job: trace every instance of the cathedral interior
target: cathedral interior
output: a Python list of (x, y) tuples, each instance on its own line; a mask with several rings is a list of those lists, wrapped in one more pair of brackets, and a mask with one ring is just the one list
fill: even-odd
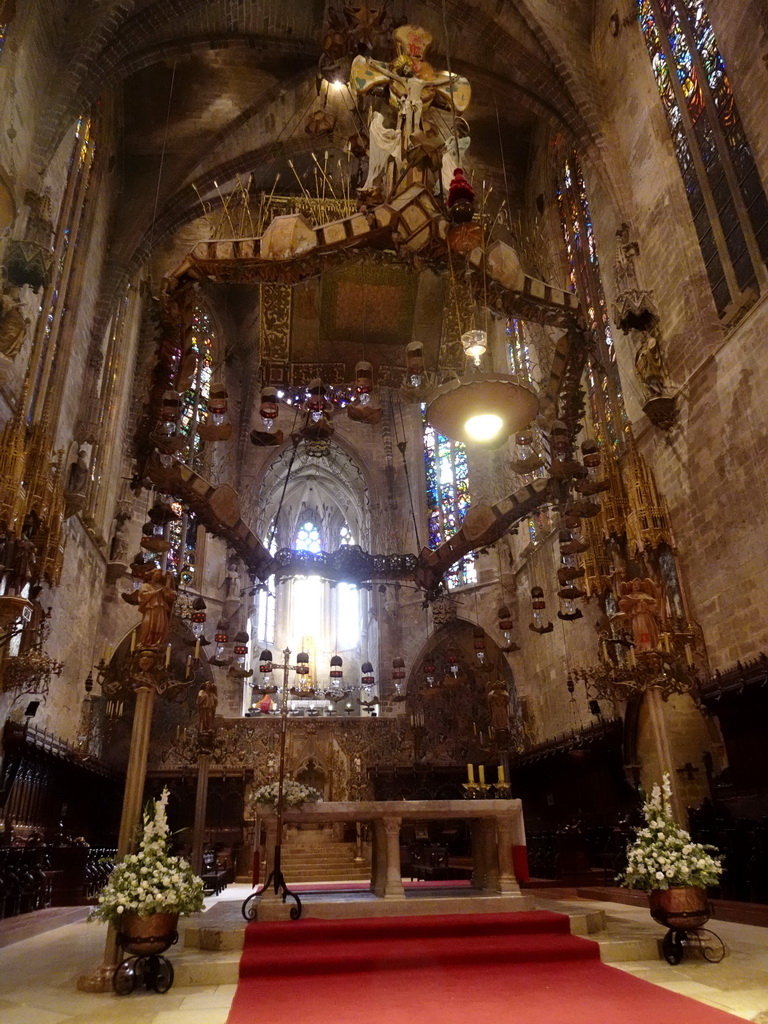
[[(0, 0), (0, 918), (33, 909), (13, 872), (43, 846), (60, 869), (46, 898), (59, 906), (86, 902), (97, 856), (118, 848), (126, 775), (139, 764), (139, 800), (170, 790), (169, 819), (187, 853), (232, 880), (251, 877), (256, 790), (276, 780), (284, 739), (284, 775), (318, 789), (325, 801), (432, 800), (492, 795), (522, 800), (530, 878), (612, 884), (644, 794), (668, 772), (677, 819), (726, 855), (719, 895), (728, 900), (768, 904), (768, 764), (764, 752), (768, 706), (768, 423), (759, 385), (768, 373), (768, 228), (767, 5), (759, 0), (463, 0), (98, 0)], [(139, 694), (151, 693), (143, 754), (137, 752)], [(460, 828), (447, 842), (459, 871), (465, 850)], [(200, 812), (201, 757), (208, 797)]]

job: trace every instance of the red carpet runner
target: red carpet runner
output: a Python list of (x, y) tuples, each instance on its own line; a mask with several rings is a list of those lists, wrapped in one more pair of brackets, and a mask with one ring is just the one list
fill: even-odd
[(248, 924), (239, 981), (227, 1024), (455, 1024), (493, 1024), (510, 1021), (514, 1024), (734, 1024), (739, 1018), (654, 986), (601, 963), (597, 942), (570, 936), (568, 917), (543, 911), (502, 914), (407, 917), (328, 921), (310, 918), (296, 922)]

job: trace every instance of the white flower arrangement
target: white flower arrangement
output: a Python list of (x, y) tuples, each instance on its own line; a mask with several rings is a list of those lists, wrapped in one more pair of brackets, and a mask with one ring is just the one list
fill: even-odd
[(627, 870), (616, 879), (623, 887), (647, 891), (690, 886), (705, 887), (717, 884), (723, 869), (718, 857), (713, 855), (714, 847), (693, 842), (689, 832), (679, 827), (671, 815), (671, 786), (669, 774), (665, 772), (661, 788), (657, 783), (653, 788), (651, 796), (644, 804), (645, 827), (637, 828), (634, 844), (627, 848)]
[[(290, 778), (286, 777), (283, 782), (283, 798), (285, 806), (297, 807), (306, 802), (313, 803), (322, 800), (321, 793), (312, 787), (304, 785)], [(279, 787), (279, 782), (273, 782), (260, 787), (254, 794), (254, 801), (257, 803), (277, 807)]]
[(203, 881), (195, 875), (187, 861), (168, 852), (169, 838), (166, 810), (169, 793), (166, 787), (159, 800), (148, 804), (143, 816), (143, 831), (138, 853), (128, 855), (113, 870), (108, 881), (98, 896), (98, 902), (89, 915), (89, 920), (97, 919), (118, 922), (123, 914), (136, 913), (143, 917), (158, 913), (190, 914), (203, 909)]

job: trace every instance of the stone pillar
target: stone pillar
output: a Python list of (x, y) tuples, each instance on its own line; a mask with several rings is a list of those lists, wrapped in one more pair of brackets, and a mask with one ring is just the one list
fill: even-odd
[(383, 820), (377, 818), (373, 823), (372, 862), (371, 875), (371, 891), (377, 896), (382, 898), (385, 894), (387, 871), (387, 843)]
[[(151, 721), (156, 690), (149, 687), (140, 687), (135, 690), (136, 699), (120, 826), (116, 859), (120, 861), (135, 848), (137, 828), (140, 821), (150, 737)], [(93, 974), (80, 976), (76, 985), (80, 991), (99, 992), (108, 992), (112, 990), (112, 978), (120, 957), (115, 927), (110, 923), (107, 933), (103, 961)]]
[(663, 701), (660, 691), (653, 686), (646, 693), (646, 700), (656, 753), (661, 774), (669, 773), (672, 790), (671, 811), (676, 821), (687, 828), (687, 811), (679, 795), (677, 784), (678, 779), (673, 760), (666, 719), (666, 714), (669, 710)]
[(497, 891), (502, 894), (512, 894), (519, 895), (520, 888), (515, 876), (512, 854), (512, 847), (514, 838), (513, 821), (507, 814), (496, 818), (496, 832), (499, 869)]
[(483, 843), (485, 851), (486, 877), (484, 889), (495, 892), (499, 891), (499, 862), (497, 844), (496, 823), (494, 818), (481, 820)]
[(400, 832), (401, 818), (385, 818), (383, 823), (386, 845), (386, 879), (384, 893), (384, 899), (405, 899), (405, 893), (401, 875), (400, 852)]
[(192, 842), (191, 865), (196, 874), (202, 875), (205, 822), (206, 818), (210, 757), (208, 751), (199, 755), (195, 811)]
[(473, 888), (482, 889), (486, 888), (487, 870), (487, 862), (483, 832), (483, 823), (481, 819), (473, 819), (471, 823), (472, 854), (473, 868), (471, 883)]

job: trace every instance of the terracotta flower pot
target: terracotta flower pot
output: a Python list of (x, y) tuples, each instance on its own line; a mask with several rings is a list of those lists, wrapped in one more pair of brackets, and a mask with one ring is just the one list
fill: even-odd
[(699, 887), (692, 886), (688, 887), (674, 887), (664, 890), (653, 890), (648, 893), (649, 905), (651, 916), (658, 923), (669, 928), (683, 930), (695, 929), (703, 926), (709, 920), (709, 904), (705, 890)]
[(158, 913), (145, 917), (132, 912), (122, 915), (118, 925), (118, 941), (126, 951), (135, 955), (148, 955), (162, 953), (174, 942), (177, 936), (178, 913)]

